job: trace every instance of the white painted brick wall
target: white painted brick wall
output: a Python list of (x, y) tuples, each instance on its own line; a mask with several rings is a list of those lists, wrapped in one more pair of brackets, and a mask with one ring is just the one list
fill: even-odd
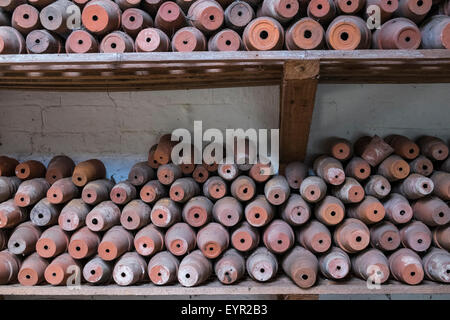
[(35, 134), (28, 132), (21, 131), (15, 130), (7, 130), (1, 126), (0, 133), (0, 149), (2, 154), (7, 155), (17, 156), (21, 157), (31, 155), (33, 151), (33, 143), (32, 138)]
[(67, 106), (47, 107), (42, 110), (43, 126), (42, 131), (45, 133), (57, 133), (61, 132), (68, 133), (78, 133), (82, 132), (86, 133), (105, 132), (114, 132), (119, 126), (119, 119), (116, 108), (109, 106), (92, 106), (88, 105), (84, 106)]
[[(191, 129), (194, 120), (203, 120), (204, 129), (212, 127), (221, 129), (232, 128), (278, 128), (279, 86), (267, 87), (233, 88), (170, 91), (108, 92), (46, 92), (0, 91), (0, 153), (17, 156), (21, 159), (38, 158), (47, 162), (51, 155), (63, 153), (74, 157), (77, 161), (97, 156), (106, 162), (109, 175), (113, 175), (119, 180), (124, 178), (133, 161), (146, 159), (149, 147), (155, 143), (160, 134), (181, 127)], [(391, 133), (401, 133), (414, 138), (423, 133), (436, 135), (450, 139), (450, 85), (446, 84), (428, 85), (319, 85), (308, 150), (310, 155), (323, 152), (323, 140), (331, 135), (341, 136), (353, 140), (363, 133), (384, 135)]]
[(320, 85), (317, 92), (316, 107), (314, 112), (308, 149), (308, 154), (311, 156), (323, 152), (323, 141), (331, 135), (343, 137), (352, 141), (364, 134), (372, 135), (377, 134), (383, 137), (391, 133), (402, 134), (414, 139), (423, 134), (435, 135), (444, 139), (450, 144), (450, 84), (428, 84), (412, 85), (408, 84), (396, 85), (382, 85), (373, 84), (369, 85)]
[(2, 130), (9, 131), (14, 130), (26, 132), (38, 132), (41, 130), (42, 126), (41, 107), (35, 106), (16, 106), (12, 107), (8, 106), (0, 107), (0, 126)]

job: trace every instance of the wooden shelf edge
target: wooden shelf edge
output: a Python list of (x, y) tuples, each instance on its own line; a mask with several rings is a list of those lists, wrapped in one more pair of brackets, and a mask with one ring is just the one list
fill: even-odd
[(312, 61), (316, 60), (320, 62), (319, 82), (326, 83), (445, 83), (450, 82), (450, 50), (440, 49), (431, 50), (371, 50), (337, 51), (329, 50), (246, 52), (184, 52), (104, 54), (54, 54), (32, 55), (0, 55), (0, 88), (5, 89), (47, 90), (58, 91), (104, 91), (163, 90), (228, 87), (280, 84), (283, 78), (283, 65), (290, 61)]
[(280, 276), (276, 280), (266, 283), (260, 283), (247, 279), (235, 285), (224, 285), (215, 280), (203, 285), (197, 287), (187, 288), (180, 285), (158, 286), (149, 283), (138, 285), (125, 287), (121, 287), (117, 285), (95, 286), (83, 284), (79, 289), (70, 289), (64, 286), (55, 286), (45, 285), (30, 287), (18, 285), (6, 285), (0, 286), (0, 295), (7, 296), (162, 296), (203, 295), (207, 296), (222, 295), (240, 296), (241, 295), (292, 295), (357, 294), (450, 294), (450, 285), (446, 284), (441, 284), (429, 281), (424, 281), (421, 285), (411, 286), (402, 284), (395, 281), (390, 281), (386, 284), (382, 284), (379, 289), (368, 289), (364, 280), (352, 279), (342, 282), (334, 282), (320, 278), (318, 285), (308, 289), (302, 289), (298, 287), (289, 279), (285, 276)]

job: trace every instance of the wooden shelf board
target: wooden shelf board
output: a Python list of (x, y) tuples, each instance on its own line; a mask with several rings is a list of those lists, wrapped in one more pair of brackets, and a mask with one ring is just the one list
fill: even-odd
[(333, 294), (450, 294), (450, 285), (436, 283), (429, 281), (424, 281), (421, 285), (411, 286), (402, 284), (396, 281), (391, 280), (387, 283), (382, 285), (380, 289), (368, 289), (364, 280), (353, 278), (343, 282), (334, 282), (324, 279), (320, 279), (314, 287), (307, 289), (302, 289), (296, 286), (290, 279), (283, 275), (276, 278), (276, 280), (266, 283), (259, 283), (249, 279), (244, 280), (235, 285), (224, 285), (214, 279), (206, 284), (197, 287), (187, 288), (180, 285), (158, 286), (148, 283), (134, 286), (122, 287), (115, 285), (102, 286), (82, 285), (80, 289), (69, 289), (64, 286), (56, 286), (44, 285), (29, 287), (18, 285), (6, 285), (0, 286), (0, 295), (53, 296), (160, 296), (173, 295), (177, 296), (184, 295), (231, 295), (235, 296), (244, 295), (310, 295)]
[(0, 55), (0, 88), (8, 89), (49, 90), (91, 91), (106, 90), (116, 91), (200, 88), (247, 86), (264, 85), (279, 85), (283, 77), (283, 65), (289, 60), (320, 60), (319, 81), (325, 83), (417, 83), (450, 82), (450, 50), (372, 50), (338, 51), (328, 50), (306, 51), (231, 52), (193, 52), (102, 54), (54, 54), (32, 55)]

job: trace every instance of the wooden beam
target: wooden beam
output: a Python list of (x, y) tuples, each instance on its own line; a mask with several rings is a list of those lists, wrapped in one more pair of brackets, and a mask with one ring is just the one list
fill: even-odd
[(284, 65), (283, 77), (281, 85), (280, 102), (280, 163), (286, 163), (297, 160), (303, 161), (306, 153), (310, 128), (314, 106), (320, 65), (319, 60), (303, 60), (301, 61), (286, 61)]
[(68, 296), (81, 297), (104, 296), (130, 296), (134, 297), (151, 296), (181, 296), (206, 295), (210, 296), (219, 295), (230, 295), (235, 299), (242, 295), (277, 295), (277, 298), (288, 299), (301, 298), (295, 296), (302, 296), (313, 299), (315, 295), (330, 294), (373, 294), (378, 295), (383, 294), (450, 294), (450, 285), (424, 280), (421, 284), (413, 286), (407, 285), (391, 279), (381, 285), (379, 289), (372, 289), (367, 287), (366, 281), (354, 277), (340, 281), (333, 281), (318, 277), (317, 282), (313, 287), (306, 289), (299, 288), (285, 275), (278, 275), (275, 279), (269, 282), (262, 283), (246, 278), (233, 285), (225, 285), (213, 278), (200, 286), (192, 287), (184, 287), (177, 283), (164, 286), (156, 286), (148, 281), (141, 284), (129, 286), (121, 286), (114, 284), (98, 286), (82, 284), (79, 289), (62, 286), (41, 285), (35, 286), (23, 286), (19, 284), (5, 285), (0, 285), (0, 295), (9, 296)]
[(15, 65), (23, 67), (29, 65), (49, 64), (54, 66), (60, 64), (64, 65), (68, 64), (73, 65), (108, 64), (111, 66), (120, 66), (125, 64), (158, 63), (156, 64), (173, 63), (179, 64), (184, 63), (190, 64), (195, 63), (205, 63), (213, 61), (222, 62), (264, 61), (268, 62), (289, 60), (293, 61), (306, 59), (311, 60), (319, 60), (332, 62), (336, 60), (354, 62), (367, 60), (371, 61), (378, 60), (396, 60), (400, 62), (409, 61), (415, 63), (421, 60), (428, 60), (433, 61), (438, 64), (441, 62), (450, 60), (450, 52), (446, 49), (398, 50), (380, 50), (354, 50), (350, 51), (338, 50), (328, 50), (268, 51), (237, 51), (207, 52), (203, 51), (191, 52), (160, 52), (138, 53), (104, 53), (100, 54), (96, 53), (90, 54), (31, 54), (9, 55), (0, 55), (0, 65), (9, 66)]
[[(440, 49), (428, 49), (426, 50), (362, 50), (346, 51), (334, 50), (243, 52), (165, 52), (109, 54), (53, 54), (31, 55), (0, 55), (0, 88), (30, 90), (129, 91), (144, 89), (148, 90), (231, 87), (255, 85), (277, 85), (283, 80), (283, 65), (301, 61), (320, 60), (320, 83), (450, 83), (450, 50)], [(292, 67), (291, 80), (300, 80), (294, 77), (307, 73), (295, 71)]]

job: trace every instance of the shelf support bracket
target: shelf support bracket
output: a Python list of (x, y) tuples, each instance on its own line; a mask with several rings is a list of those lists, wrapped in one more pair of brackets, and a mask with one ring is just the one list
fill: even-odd
[(320, 60), (289, 60), (284, 63), (283, 76), (281, 85), (280, 102), (280, 164), (286, 164), (292, 161), (303, 161), (306, 153), (309, 133), (315, 101), (315, 98), (318, 81), (320, 64)]

